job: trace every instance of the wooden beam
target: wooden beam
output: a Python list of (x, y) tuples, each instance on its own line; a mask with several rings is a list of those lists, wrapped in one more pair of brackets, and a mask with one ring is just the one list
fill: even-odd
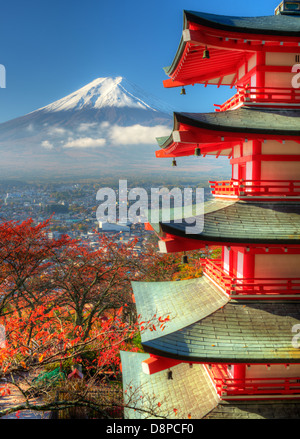
[(255, 161), (278, 161), (291, 162), (300, 161), (300, 154), (298, 155), (293, 155), (261, 154), (258, 154), (254, 155), (250, 155), (242, 157), (234, 158), (230, 160), (230, 164), (234, 164), (250, 162)]
[(195, 144), (199, 142), (199, 139), (197, 135), (190, 131), (184, 131), (174, 130), (172, 133), (173, 141), (179, 143), (190, 143)]
[(165, 238), (160, 240), (158, 244), (159, 245), (159, 249), (161, 253), (170, 253), (187, 251), (194, 250), (198, 250), (204, 248), (206, 243), (199, 240), (195, 240), (187, 238), (183, 238), (175, 236), (173, 237), (175, 238)]
[(236, 82), (237, 78), (237, 72), (234, 76), (234, 77), (231, 84), (230, 85), (231, 90)]
[[(195, 45), (208, 46), (209, 48), (213, 48), (225, 50), (232, 50), (244, 52), (285, 52), (294, 51), (297, 49), (299, 40), (294, 38), (291, 40), (289, 45), (285, 44), (280, 44), (284, 41), (281, 41), (283, 37), (278, 36), (252, 35), (249, 34), (248, 38), (244, 38), (242, 34), (233, 36), (215, 36), (209, 35), (205, 31), (186, 29), (182, 31), (182, 38), (185, 43), (190, 43)], [(211, 28), (209, 32), (211, 35)]]
[(157, 373), (175, 366), (181, 363), (180, 361), (168, 358), (157, 356), (149, 356), (151, 357), (147, 359), (142, 362), (142, 371), (146, 374), (151, 375)]
[(218, 82), (217, 87), (218, 88), (221, 86), (224, 76), (221, 76)]
[[(163, 86), (166, 88), (182, 87), (188, 84), (185, 82), (180, 81), (171, 79), (168, 79), (163, 81)], [(192, 83), (188, 83), (190, 84)]]
[(226, 38), (215, 37), (209, 36), (204, 33), (200, 31), (195, 30), (185, 29), (182, 34), (183, 41), (186, 43), (190, 43), (195, 45), (208, 46), (211, 48), (221, 49), (228, 50), (234, 50), (238, 51), (245, 52), (245, 50), (253, 52), (261, 50), (261, 45), (253, 45), (243, 42), (238, 44), (231, 41), (228, 39), (226, 42)]

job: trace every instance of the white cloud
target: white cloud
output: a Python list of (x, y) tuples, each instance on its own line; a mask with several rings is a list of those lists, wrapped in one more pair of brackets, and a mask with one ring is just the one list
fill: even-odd
[(104, 121), (100, 124), (100, 128), (103, 129), (108, 128), (110, 125), (108, 121)]
[(46, 140), (44, 141), (43, 141), (41, 145), (43, 145), (41, 146), (47, 149), (53, 149), (53, 144), (51, 143), (47, 140)]
[(103, 138), (98, 138), (94, 139), (89, 137), (83, 137), (78, 139), (72, 140), (71, 139), (63, 146), (66, 148), (87, 148), (102, 147), (106, 144), (106, 140)]
[(29, 132), (33, 132), (34, 131), (34, 127), (32, 123), (30, 123), (26, 128), (27, 131)]
[(170, 134), (170, 128), (163, 125), (159, 125), (152, 127), (148, 127), (137, 124), (132, 126), (126, 127), (122, 127), (115, 125), (112, 126), (109, 132), (109, 136), (111, 141), (115, 144), (122, 145), (145, 144), (156, 144), (156, 137), (166, 136)]
[(69, 132), (65, 129), (60, 127), (51, 127), (50, 129), (49, 127), (48, 134), (51, 135), (64, 135)]
[(91, 128), (93, 128), (99, 124), (96, 122), (92, 122), (94, 123), (82, 123), (78, 126), (77, 131), (82, 132), (89, 130)]

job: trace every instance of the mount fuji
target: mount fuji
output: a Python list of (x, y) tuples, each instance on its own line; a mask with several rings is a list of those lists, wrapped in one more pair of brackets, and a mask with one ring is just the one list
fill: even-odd
[(120, 77), (114, 78), (99, 78), (95, 80), (71, 94), (55, 102), (44, 107), (37, 111), (43, 110), (49, 112), (72, 110), (85, 110), (94, 109), (98, 110), (106, 108), (128, 108), (155, 111), (159, 111), (165, 113), (170, 113), (171, 109), (165, 104), (154, 97), (149, 95), (144, 91), (124, 78)]
[(140, 172), (142, 164), (150, 170), (160, 166), (159, 160), (155, 158), (156, 137), (170, 134), (172, 126), (172, 111), (168, 106), (122, 77), (99, 78), (67, 96), (33, 112), (0, 124), (0, 177), (21, 176), (98, 176), (121, 172), (129, 174)]

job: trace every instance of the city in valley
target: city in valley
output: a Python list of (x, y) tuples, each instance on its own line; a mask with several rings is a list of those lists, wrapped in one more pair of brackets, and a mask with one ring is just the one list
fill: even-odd
[(72, 239), (77, 239), (86, 244), (92, 249), (96, 249), (98, 244), (97, 239), (97, 233), (103, 233), (113, 236), (124, 243), (134, 238), (139, 238), (135, 248), (138, 252), (152, 233), (146, 230), (143, 224), (98, 223), (96, 216), (96, 211), (99, 203), (96, 199), (96, 193), (100, 186), (95, 183), (78, 183), (74, 182), (68, 183), (8, 183), (0, 184), (0, 211), (1, 221), (14, 221), (19, 223), (31, 217), (36, 224), (49, 220), (48, 235), (49, 239), (57, 239), (66, 234)]
[[(143, 222), (130, 223), (118, 222), (118, 214), (116, 221), (102, 222), (97, 219), (97, 210), (100, 204), (96, 198), (99, 188), (110, 185), (118, 193), (119, 187), (118, 183), (110, 180), (106, 186), (104, 180), (84, 182), (85, 181), (55, 182), (34, 182), (12, 181), (0, 182), (0, 222), (13, 221), (19, 223), (29, 218), (36, 224), (49, 220), (48, 235), (49, 239), (57, 239), (66, 234), (72, 239), (77, 239), (86, 244), (92, 249), (97, 249), (98, 243), (97, 238), (98, 234), (105, 234), (120, 242), (125, 243), (133, 239), (138, 239), (134, 250), (139, 253), (154, 233), (146, 229)], [(150, 183), (142, 181), (134, 181), (135, 185), (139, 184), (147, 193), (151, 191)], [(172, 185), (166, 184), (163, 188), (172, 191)], [(209, 196), (209, 189), (205, 188), (205, 197)], [(195, 181), (191, 185), (185, 184), (180, 187), (195, 186)], [(128, 190), (134, 192), (129, 185)], [(203, 181), (201, 187), (207, 184)], [(119, 210), (117, 205), (117, 214)]]

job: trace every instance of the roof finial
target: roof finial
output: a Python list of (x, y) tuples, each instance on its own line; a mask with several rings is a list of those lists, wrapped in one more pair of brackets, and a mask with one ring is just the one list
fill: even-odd
[(275, 15), (300, 15), (300, 0), (284, 0), (276, 7), (275, 11)]

